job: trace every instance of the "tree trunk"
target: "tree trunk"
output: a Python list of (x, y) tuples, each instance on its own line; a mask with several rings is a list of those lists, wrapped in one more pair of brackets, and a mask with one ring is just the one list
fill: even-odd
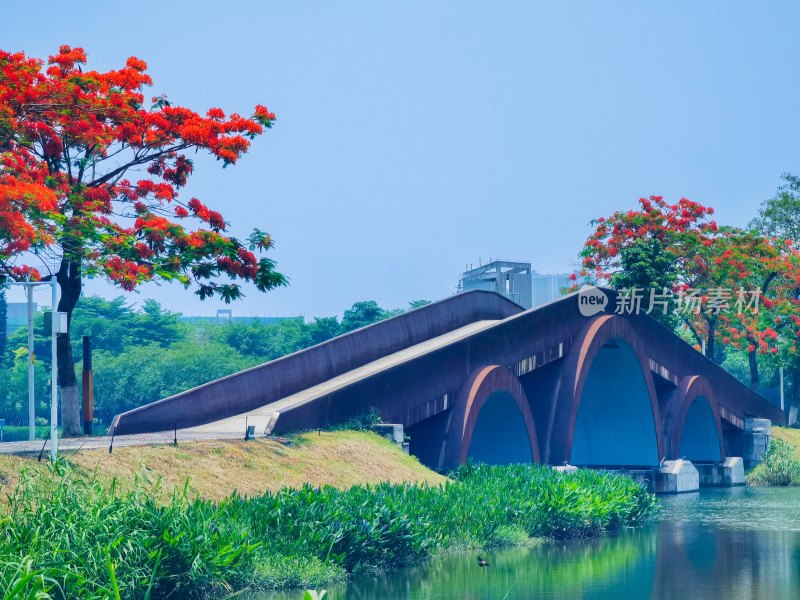
[(58, 382), (61, 393), (61, 414), (62, 436), (69, 437), (80, 435), (82, 430), (81, 423), (81, 405), (69, 330), (72, 314), (81, 293), (81, 282), (80, 263), (64, 258), (57, 274), (57, 279), (61, 291), (61, 295), (58, 305), (58, 311), (68, 313), (68, 332), (57, 335), (58, 378)]
[[(748, 361), (751, 381), (750, 386), (752, 389), (756, 389), (760, 382), (760, 378), (758, 368), (756, 351), (751, 351), (753, 352), (748, 352)], [(750, 342), (754, 344), (756, 342)]]
[(715, 344), (716, 326), (717, 322), (716, 319), (708, 319), (708, 331), (705, 351), (705, 355), (711, 359), (712, 361), (715, 360)]

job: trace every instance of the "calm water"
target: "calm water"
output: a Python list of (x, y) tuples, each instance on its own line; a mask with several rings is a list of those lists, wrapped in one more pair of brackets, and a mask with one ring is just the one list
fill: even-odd
[[(534, 598), (553, 599), (600, 599), (655, 598), (688, 600), (711, 599), (800, 599), (800, 489), (733, 488), (663, 498), (660, 519), (648, 526), (593, 540), (547, 543), (539, 547), (487, 553), (489, 568), (478, 568), (475, 553), (442, 556), (426, 564), (378, 576), (355, 578), (345, 586), (329, 589), (329, 600), (379, 600), (422, 599), (452, 600), (489, 599), (518, 600)], [(297, 592), (257, 596), (252, 600), (299, 600), (303, 594)]]

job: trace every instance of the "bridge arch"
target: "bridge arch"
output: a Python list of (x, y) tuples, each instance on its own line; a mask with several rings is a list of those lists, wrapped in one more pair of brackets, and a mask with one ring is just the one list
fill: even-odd
[(533, 418), (525, 391), (516, 376), (508, 368), (498, 365), (491, 365), (477, 369), (472, 373), (460, 390), (453, 407), (452, 418), (446, 438), (444, 467), (453, 468), (465, 463), (468, 459), (494, 464), (507, 464), (517, 462), (540, 462), (539, 447)]
[(547, 461), (551, 464), (571, 464), (591, 466), (656, 466), (665, 455), (659, 407), (651, 372), (642, 342), (631, 324), (624, 318), (613, 315), (603, 315), (590, 320), (577, 335), (563, 367), (561, 380), (555, 392), (551, 423), (548, 428)]
[(672, 395), (664, 412), (664, 428), (668, 459), (684, 458), (698, 462), (721, 462), (726, 456), (719, 408), (712, 386), (704, 377), (695, 375), (682, 378), (679, 382), (678, 387)]

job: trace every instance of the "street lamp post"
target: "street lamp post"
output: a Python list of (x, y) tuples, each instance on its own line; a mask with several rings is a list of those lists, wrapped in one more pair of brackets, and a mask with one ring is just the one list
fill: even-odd
[(24, 288), (27, 300), (28, 352), (28, 399), (29, 433), (29, 440), (34, 441), (36, 437), (35, 408), (35, 397), (34, 392), (35, 382), (34, 373), (35, 365), (34, 342), (34, 334), (33, 321), (34, 317), (33, 306), (33, 289), (30, 285)]
[(57, 279), (54, 274), (51, 278), (52, 309), (51, 312), (51, 345), (52, 361), (51, 384), (51, 415), (50, 420), (51, 456), (51, 461), (55, 461), (57, 454), (57, 443), (58, 390), (57, 383), (58, 364), (57, 355), (57, 334), (61, 332), (57, 325), (59, 319), (59, 315), (57, 311), (57, 297), (58, 293), (57, 284)]
[(58, 403), (58, 395), (57, 374), (58, 370), (57, 349), (57, 333), (66, 333), (66, 323), (62, 323), (67, 313), (57, 313), (58, 289), (57, 279), (52, 275), (49, 281), (34, 282), (29, 280), (23, 281), (5, 281), (4, 286), (17, 285), (23, 286), (27, 299), (28, 335), (28, 357), (29, 411), (29, 440), (35, 440), (35, 418), (34, 367), (33, 302), (33, 291), (35, 286), (44, 285), (49, 285), (51, 289), (52, 304), (51, 321), (51, 344), (52, 360), (51, 383), (51, 407), (50, 430), (51, 447), (50, 452), (52, 461), (56, 459), (58, 446), (57, 431)]

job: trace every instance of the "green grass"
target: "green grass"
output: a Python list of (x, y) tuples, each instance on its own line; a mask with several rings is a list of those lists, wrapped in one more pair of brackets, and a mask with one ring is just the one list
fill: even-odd
[(656, 510), (656, 498), (627, 477), (586, 471), (566, 475), (545, 467), (523, 466), (498, 467), (470, 466), (461, 469), (443, 486), (384, 484), (337, 489), (333, 487), (289, 489), (250, 498), (232, 496), (220, 502), (189, 497), (188, 486), (165, 502), (157, 486), (144, 482), (122, 493), (114, 485), (76, 475), (67, 462), (59, 461), (48, 472), (24, 472), (0, 523), (0, 583), (6, 591), (18, 586), (18, 594), (6, 598), (186, 598), (211, 596), (245, 588), (316, 587), (340, 581), (353, 571), (390, 568), (422, 561), (438, 551), (466, 547), (486, 547), (520, 544), (537, 537), (571, 538), (589, 536), (625, 525), (636, 525)]

